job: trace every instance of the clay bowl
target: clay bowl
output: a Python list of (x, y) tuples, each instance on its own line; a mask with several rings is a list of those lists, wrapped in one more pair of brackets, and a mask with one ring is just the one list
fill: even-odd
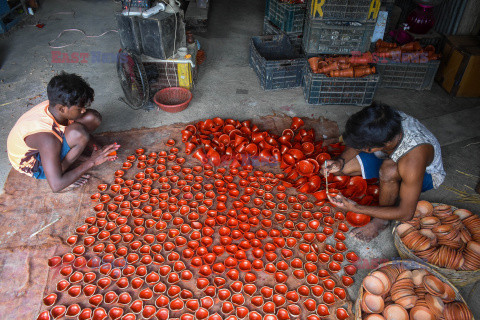
[(409, 320), (409, 315), (406, 309), (401, 306), (397, 304), (391, 304), (386, 307), (385, 308), (383, 312), (384, 319), (388, 320), (392, 319), (403, 320)]
[(362, 302), (362, 308), (365, 312), (370, 313), (381, 313), (384, 309), (384, 301), (382, 297), (377, 295), (376, 295), (366, 292), (363, 297)]
[(418, 216), (417, 214), (415, 215), (420, 217), (431, 216), (433, 213), (434, 209), (433, 205), (429, 202), (424, 200), (419, 200), (421, 201), (418, 201), (416, 209), (416, 214), (418, 212)]
[(368, 292), (375, 295), (381, 295), (385, 293), (386, 293), (388, 288), (386, 288), (382, 279), (378, 278), (374, 275), (370, 275), (370, 276), (365, 277), (362, 283), (363, 288)]
[(420, 306), (416, 306), (410, 310), (410, 320), (435, 320), (437, 319), (434, 313), (427, 307)]
[(296, 168), (298, 173), (304, 176), (308, 176), (312, 174), (313, 173), (315, 169), (315, 165), (310, 162), (311, 161), (306, 160), (302, 160), (297, 163), (296, 164)]
[(424, 285), (428, 292), (435, 296), (442, 296), (445, 292), (445, 287), (444, 283), (440, 279), (433, 275), (428, 275), (423, 278), (423, 281)]

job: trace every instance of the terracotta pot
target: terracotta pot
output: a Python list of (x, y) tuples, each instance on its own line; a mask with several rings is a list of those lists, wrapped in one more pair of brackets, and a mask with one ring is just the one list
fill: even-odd
[(196, 146), (195, 144), (190, 142), (186, 142), (185, 145), (185, 153), (188, 155), (190, 155), (195, 148)]
[(336, 62), (330, 64), (318, 70), (319, 73), (328, 73), (335, 70), (339, 70), (339, 64), (336, 60)]
[(250, 143), (245, 147), (245, 151), (251, 156), (255, 156), (257, 154), (258, 150), (258, 148), (256, 144), (254, 143)]
[(401, 46), (400, 49), (403, 51), (413, 51), (420, 50), (421, 48), (421, 46), (419, 42), (417, 41), (413, 41), (415, 42), (410, 42)]
[(353, 56), (349, 58), (349, 62), (353, 64), (365, 64), (372, 63), (373, 61), (373, 57), (371, 53), (370, 52), (366, 52), (360, 56)]
[(368, 68), (370, 67), (362, 67), (358, 68), (354, 68), (354, 76), (357, 77), (361, 77), (366, 75), (373, 74), (376, 72), (376, 68), (374, 67)]
[(268, 149), (264, 149), (259, 153), (260, 161), (264, 162), (268, 162), (272, 161), (273, 156), (272, 155), (270, 151)]
[(204, 164), (206, 164), (208, 162), (208, 158), (203, 149), (204, 148), (199, 148), (192, 154), (192, 158), (193, 157), (198, 160)]
[(304, 125), (304, 121), (300, 118), (298, 117), (294, 117), (293, 119), (292, 117), (291, 129), (295, 131), (296, 130), (300, 128), (300, 127)]
[(207, 152), (207, 156), (210, 162), (215, 166), (219, 166), (221, 162), (220, 155), (219, 153), (212, 148)]
[(187, 130), (183, 130), (181, 131), (182, 137), (182, 142), (186, 142), (192, 137), (193, 133), (191, 131)]
[(310, 67), (313, 73), (317, 73), (318, 71), (318, 65), (320, 58), (318, 57), (311, 57), (313, 58), (309, 58), (308, 61), (310, 65)]
[(265, 132), (253, 132), (252, 135), (252, 142), (256, 144), (257, 144), (265, 139)]
[(352, 68), (347, 68), (349, 69), (339, 70), (330, 71), (330, 76), (333, 77), (353, 77), (354, 75), (354, 69)]
[(376, 48), (393, 48), (397, 47), (397, 45), (396, 43), (392, 43), (386, 42), (380, 39), (376, 42)]

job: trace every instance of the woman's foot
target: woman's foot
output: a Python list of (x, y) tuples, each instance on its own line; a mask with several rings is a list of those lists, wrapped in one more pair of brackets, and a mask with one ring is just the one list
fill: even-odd
[(374, 218), (371, 222), (364, 226), (356, 229), (352, 231), (351, 235), (359, 240), (365, 241), (369, 241), (377, 237), (379, 233), (383, 230), (388, 226), (390, 221), (376, 218)]

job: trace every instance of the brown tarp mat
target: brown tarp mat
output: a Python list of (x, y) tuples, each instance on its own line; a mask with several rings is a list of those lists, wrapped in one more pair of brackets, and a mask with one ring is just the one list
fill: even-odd
[[(108, 162), (91, 170), (91, 179), (86, 185), (69, 192), (53, 194), (46, 181), (31, 179), (11, 169), (4, 187), (4, 194), (0, 195), (1, 214), (0, 219), (0, 298), (0, 319), (35, 319), (42, 309), (42, 299), (45, 294), (54, 291), (53, 285), (48, 281), (52, 276), (46, 260), (55, 255), (62, 255), (72, 249), (64, 243), (68, 236), (75, 234), (75, 228), (81, 225), (86, 217), (93, 215), (92, 204), (89, 196), (97, 191), (97, 185), (103, 182), (111, 184), (114, 178), (114, 171), (120, 168), (127, 155), (133, 154), (136, 148), (142, 147), (149, 151), (166, 150), (165, 142), (171, 138), (177, 141), (177, 146), (182, 145), (180, 132), (186, 124), (177, 124), (151, 129), (142, 129), (119, 132), (102, 133), (98, 139), (105, 143), (116, 142), (122, 146), (118, 152), (119, 159), (114, 162)], [(252, 120), (261, 130), (266, 130), (280, 135), (282, 130), (290, 126), (291, 118), (284, 116), (270, 116)], [(305, 119), (305, 128), (314, 128), (318, 139), (325, 137), (338, 137), (338, 127), (334, 122), (321, 118), (319, 119)]]

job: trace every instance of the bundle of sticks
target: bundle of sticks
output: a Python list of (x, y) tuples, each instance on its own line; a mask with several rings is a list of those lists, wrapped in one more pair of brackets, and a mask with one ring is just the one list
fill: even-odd
[(325, 57), (313, 57), (308, 59), (312, 72), (324, 74), (331, 77), (362, 77), (370, 74), (374, 74), (376, 70), (374, 66), (372, 67), (368, 64), (373, 61), (372, 53), (368, 52), (361, 55), (349, 56)]
[(409, 42), (401, 46), (399, 46), (395, 43), (386, 42), (382, 40), (377, 40), (376, 45), (375, 54), (380, 58), (388, 58), (398, 60), (402, 62), (427, 62), (431, 60), (437, 60), (441, 58), (441, 55), (435, 53), (435, 47), (431, 45), (428, 45), (422, 48), (422, 47), (418, 41)]

